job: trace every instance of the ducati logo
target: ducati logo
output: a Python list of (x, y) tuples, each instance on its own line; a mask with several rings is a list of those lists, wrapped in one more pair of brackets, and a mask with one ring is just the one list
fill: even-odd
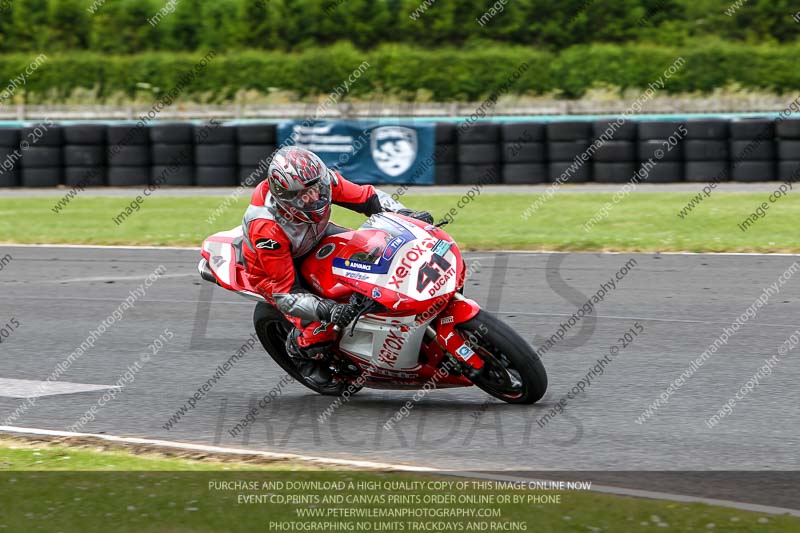
[(371, 144), (371, 152), (374, 162), (381, 171), (390, 176), (395, 177), (401, 175), (410, 169), (417, 157), (418, 146), (417, 133), (414, 129), (398, 126), (385, 126), (373, 129), (370, 134)]
[(255, 247), (259, 249), (272, 250), (276, 250), (280, 248), (280, 243), (272, 239), (260, 239), (255, 242)]

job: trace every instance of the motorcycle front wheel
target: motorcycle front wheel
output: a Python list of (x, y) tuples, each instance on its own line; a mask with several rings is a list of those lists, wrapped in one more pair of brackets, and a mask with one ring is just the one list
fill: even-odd
[(350, 387), (350, 395), (354, 394), (363, 388), (345, 381), (333, 381), (330, 385), (320, 386), (307, 378), (300, 372), (292, 359), (286, 352), (285, 343), (288, 333), (292, 330), (293, 326), (277, 308), (270, 304), (261, 302), (257, 304), (253, 319), (256, 333), (263, 347), (275, 362), (294, 379), (311, 390), (323, 395), (340, 396)]
[(539, 357), (532, 347), (512, 328), (488, 312), (480, 311), (476, 316), (456, 327), (458, 332), (471, 348), (484, 362), (484, 366), (479, 375), (472, 379), (474, 384), (489, 394), (508, 403), (521, 404), (533, 404), (542, 398), (546, 391), (548, 382), (545, 369)]

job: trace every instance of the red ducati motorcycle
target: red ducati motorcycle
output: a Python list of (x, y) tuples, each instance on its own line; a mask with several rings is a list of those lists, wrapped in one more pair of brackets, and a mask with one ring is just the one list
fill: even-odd
[(281, 312), (256, 292), (244, 275), (242, 228), (210, 235), (203, 243), (199, 271), (204, 279), (258, 302), (254, 314), (255, 330), (264, 348), (281, 367), (300, 383), (321, 394), (339, 395), (348, 390), (352, 393), (363, 387), (389, 389), (417, 389), (432, 381), (436, 388), (477, 386), (494, 397), (510, 403), (531, 404), (543, 397), (547, 387), (547, 375), (542, 363), (532, 347), (510, 327), (462, 295), (467, 269), (459, 249), (451, 237), (439, 227), (394, 213), (384, 213), (371, 216), (359, 229), (326, 237), (304, 260), (299, 270), (303, 279), (318, 296), (358, 305), (359, 316), (340, 332), (328, 360), (333, 380), (324, 387), (304, 378), (286, 352), (285, 341), (292, 326)]

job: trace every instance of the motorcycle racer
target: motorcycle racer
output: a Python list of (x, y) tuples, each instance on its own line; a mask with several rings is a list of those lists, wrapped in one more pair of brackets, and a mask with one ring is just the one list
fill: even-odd
[(331, 380), (326, 365), (322, 364), (336, 335), (333, 325), (344, 327), (356, 317), (357, 311), (353, 306), (317, 296), (310, 292), (299, 275), (297, 267), (325, 236), (349, 231), (329, 221), (333, 203), (368, 216), (389, 210), (433, 224), (431, 213), (410, 211), (386, 193), (368, 185), (358, 185), (347, 180), (338, 172), (328, 168), (316, 154), (303, 148), (288, 146), (280, 149), (274, 154), (265, 179), (254, 190), (242, 224), (244, 240), (243, 252), (248, 280), (257, 291), (282, 312), (294, 327), (286, 339), (286, 352), (298, 362), (298, 367), (305, 376), (322, 386)]

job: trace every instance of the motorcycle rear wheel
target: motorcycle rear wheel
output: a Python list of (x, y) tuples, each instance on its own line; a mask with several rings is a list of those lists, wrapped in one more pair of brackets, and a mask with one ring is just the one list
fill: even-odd
[(512, 328), (488, 312), (480, 311), (474, 318), (457, 326), (458, 332), (484, 362), (484, 367), (480, 375), (473, 380), (474, 384), (489, 394), (508, 403), (519, 404), (533, 404), (542, 398), (546, 391), (548, 382), (546, 371), (539, 357), (532, 347)]
[(255, 308), (253, 320), (256, 333), (263, 347), (274, 361), (295, 380), (306, 387), (322, 395), (335, 396), (341, 396), (350, 386), (350, 396), (356, 393), (363, 387), (352, 385), (346, 381), (334, 381), (330, 385), (322, 387), (307, 379), (297, 368), (293, 360), (286, 352), (285, 343), (287, 336), (293, 327), (283, 314), (271, 304), (260, 302)]

